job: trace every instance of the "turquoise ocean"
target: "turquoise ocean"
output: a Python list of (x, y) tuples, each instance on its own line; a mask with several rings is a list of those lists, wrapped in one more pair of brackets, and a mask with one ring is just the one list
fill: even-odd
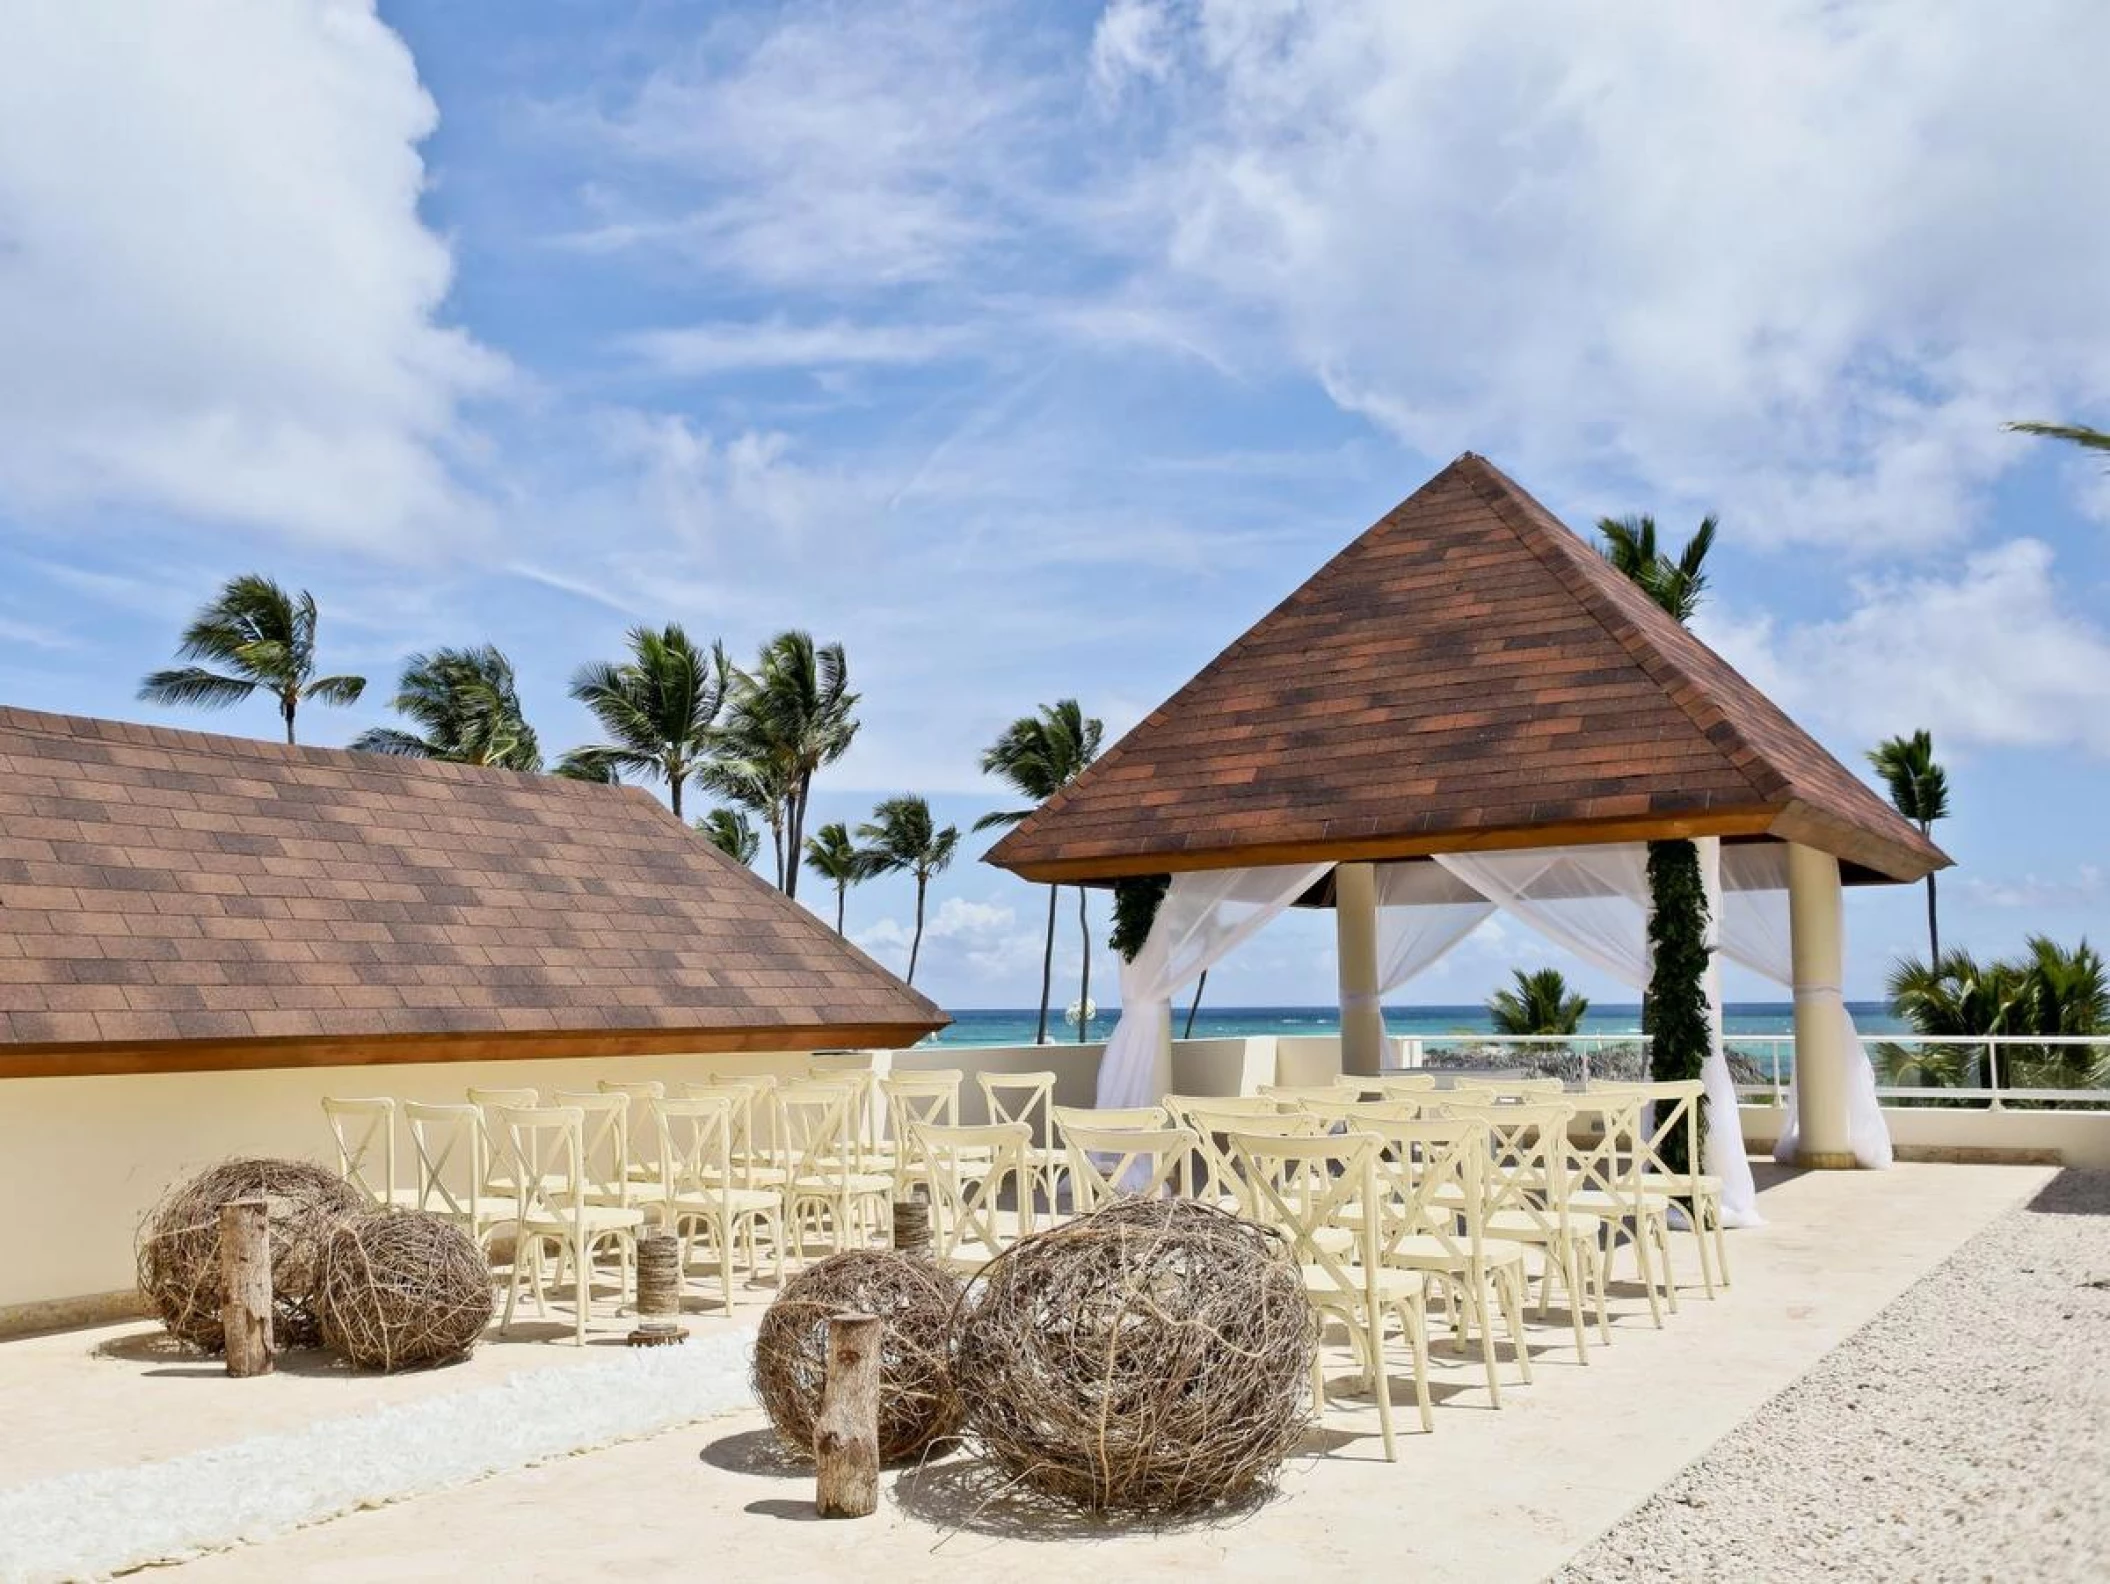
[[(1193, 1021), (1194, 1038), (1246, 1037), (1260, 1035), (1320, 1035), (1338, 1032), (1338, 1009), (1323, 1006), (1214, 1007), (1204, 1004)], [(942, 1046), (1030, 1045), (1036, 1032), (1037, 1010), (1029, 1009), (950, 1009), (954, 1022), (930, 1042)], [(1388, 1034), (1436, 1039), (1489, 1034), (1492, 1026), (1483, 1005), (1401, 1006), (1384, 1009)], [(1728, 1003), (1723, 1010), (1727, 1038), (1786, 1035), (1792, 1032), (1792, 1005), (1781, 1003)], [(1639, 1004), (1591, 1006), (1581, 1032), (1601, 1036), (1638, 1035), (1640, 1016)], [(1903, 1032), (1903, 1027), (1884, 1003), (1849, 1003), (1859, 1029), (1865, 1035)], [(1103, 1008), (1085, 1033), (1090, 1040), (1102, 1040), (1112, 1033), (1119, 1009)], [(1061, 1007), (1052, 1012), (1051, 1037), (1075, 1041), (1078, 1030), (1060, 1026)], [(1176, 1006), (1172, 1022), (1176, 1036), (1184, 1032), (1188, 1009)]]

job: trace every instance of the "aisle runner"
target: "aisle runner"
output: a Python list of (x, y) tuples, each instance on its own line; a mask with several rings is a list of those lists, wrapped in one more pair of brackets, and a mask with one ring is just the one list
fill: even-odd
[(103, 1576), (119, 1570), (181, 1559), (265, 1538), (356, 1510), (439, 1490), (660, 1431), (751, 1405), (748, 1368), (753, 1332), (745, 1327), (697, 1338), (680, 1347), (646, 1349), (591, 1363), (524, 1371), (493, 1385), (314, 1424), (135, 1467), (69, 1474), (0, 1490), (0, 1580), (13, 1584)]

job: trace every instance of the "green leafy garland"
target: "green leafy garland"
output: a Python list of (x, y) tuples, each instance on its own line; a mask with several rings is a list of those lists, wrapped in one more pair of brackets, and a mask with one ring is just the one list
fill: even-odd
[(1147, 940), (1159, 908), (1170, 884), (1170, 875), (1161, 874), (1117, 880), (1114, 887), (1113, 924), (1108, 943), (1125, 962), (1131, 962)]
[[(1704, 979), (1710, 955), (1706, 941), (1709, 913), (1696, 846), (1687, 840), (1649, 842), (1647, 868), (1651, 900), (1648, 934), (1654, 965), (1643, 1008), (1642, 1032), (1650, 1038), (1650, 1073), (1655, 1082), (1673, 1082), (1699, 1078), (1712, 1044)], [(1666, 1137), (1661, 1153), (1666, 1168), (1675, 1173), (1689, 1169), (1686, 1131), (1681, 1127)]]

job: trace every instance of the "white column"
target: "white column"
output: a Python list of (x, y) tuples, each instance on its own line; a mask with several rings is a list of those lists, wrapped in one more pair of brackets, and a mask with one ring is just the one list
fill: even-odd
[(1342, 1027), (1341, 1050), (1342, 1071), (1349, 1075), (1374, 1076), (1381, 1071), (1385, 1037), (1378, 987), (1377, 910), (1376, 870), (1370, 864), (1340, 864), (1334, 871), (1338, 978)]
[(1849, 1103), (1849, 1059), (1843, 1003), (1843, 918), (1841, 882), (1837, 858), (1816, 849), (1790, 843), (1787, 854), (1795, 1028), (1795, 1078), (1799, 1137), (1795, 1164), (1810, 1168), (1851, 1169), (1857, 1164), (1851, 1141)]

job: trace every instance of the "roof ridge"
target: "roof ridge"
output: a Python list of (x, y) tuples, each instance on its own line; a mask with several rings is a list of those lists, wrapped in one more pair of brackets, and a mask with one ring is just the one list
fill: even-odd
[[(1725, 749), (1696, 706), (1710, 694), (1702, 681), (1633, 619), (1611, 620), (1606, 609), (1625, 619), (1629, 617), (1580, 559), (1596, 553), (1537, 501), (1484, 457), (1468, 452), (1454, 463), (1479, 498), (1516, 534), (1521, 544), (1554, 573), (1610, 638), (1646, 670), (1657, 667), (1685, 688), (1665, 688), (1665, 694), (1706, 742), (1720, 750), (1723, 762), (1747, 783), (1756, 797), (1763, 799), (1796, 785), (1717, 703), (1716, 715), (1734, 747)], [(1778, 785), (1770, 787), (1752, 773), (1752, 763), (1764, 766)], [(1679, 623), (1679, 629), (1694, 645), (1702, 642)], [(1637, 600), (1659, 609), (1636, 589)], [(1676, 621), (1666, 612), (1660, 612), (1666, 621)], [(1565, 567), (1574, 577), (1561, 576)]]

